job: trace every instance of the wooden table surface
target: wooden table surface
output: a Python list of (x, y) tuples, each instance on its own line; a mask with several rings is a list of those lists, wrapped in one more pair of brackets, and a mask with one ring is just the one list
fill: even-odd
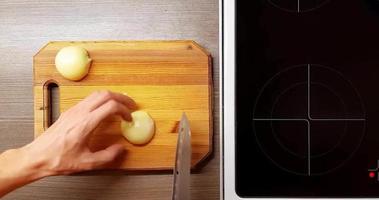
[[(10, 148), (17, 148), (30, 142), (33, 138), (33, 120), (32, 57), (43, 45), (52, 40), (133, 40), (156, 39), (190, 39), (196, 41), (212, 53), (213, 61), (215, 93), (214, 152), (213, 157), (201, 171), (191, 175), (191, 191), (192, 199), (219, 199), (219, 167), (218, 90), (218, 74), (219, 70), (218, 53), (218, 0), (105, 0), (101, 1), (91, 0), (80, 1), (76, 0), (65, 1), (59, 0), (52, 1), (46, 0), (33, 1), (21, 0), (0, 0), (0, 148), (0, 152)], [(19, 189), (6, 196), (4, 199), (36, 199), (40, 200), (49, 199), (113, 199), (170, 199), (172, 190), (172, 180), (173, 176), (169, 173), (132, 175), (123, 173), (107, 172), (93, 174), (50, 177), (43, 179)]]

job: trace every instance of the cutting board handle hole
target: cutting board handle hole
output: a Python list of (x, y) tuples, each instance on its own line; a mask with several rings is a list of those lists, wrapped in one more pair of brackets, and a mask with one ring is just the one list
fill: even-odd
[(44, 114), (44, 128), (45, 130), (51, 126), (59, 117), (60, 113), (60, 111), (59, 104), (60, 106), (59, 97), (59, 86), (57, 82), (53, 80), (48, 80), (44, 85), (44, 96), (43, 100), (44, 100), (43, 104)]

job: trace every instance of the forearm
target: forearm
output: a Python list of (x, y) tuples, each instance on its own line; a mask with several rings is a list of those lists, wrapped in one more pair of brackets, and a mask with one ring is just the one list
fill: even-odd
[(36, 158), (30, 158), (27, 153), (26, 147), (22, 147), (24, 148), (14, 149), (8, 150), (0, 154), (0, 197), (1, 197), (10, 192), (24, 185), (32, 182), (46, 176), (52, 175), (52, 173), (47, 170), (44, 170), (44, 164), (42, 161), (34, 160)]

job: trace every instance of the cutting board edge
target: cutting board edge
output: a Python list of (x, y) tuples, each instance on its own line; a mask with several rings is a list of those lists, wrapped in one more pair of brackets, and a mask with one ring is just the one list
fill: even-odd
[(73, 43), (71, 44), (80, 43), (127, 43), (137, 42), (144, 43), (153, 43), (170, 42), (174, 43), (177, 42), (186, 43), (190, 43), (194, 45), (198, 48), (207, 56), (211, 56), (211, 54), (204, 48), (194, 40), (188, 39), (185, 39), (181, 40), (73, 40), (69, 41), (59, 40), (52, 40), (47, 42), (43, 47), (38, 50), (38, 52), (33, 55), (33, 59), (37, 56), (48, 46), (53, 43)]
[(214, 149), (214, 121), (213, 117), (214, 111), (214, 101), (213, 97), (214, 97), (213, 66), (213, 59), (210, 53), (194, 41), (194, 45), (195, 45), (203, 51), (208, 57), (209, 83), (208, 87), (209, 93), (209, 132), (209, 139), (208, 152), (198, 161), (193, 165), (191, 165), (191, 169), (194, 170), (199, 170), (205, 166), (206, 164), (212, 157)]

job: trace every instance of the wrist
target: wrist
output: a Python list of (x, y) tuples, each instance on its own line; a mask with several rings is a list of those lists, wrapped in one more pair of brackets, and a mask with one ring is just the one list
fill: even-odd
[(44, 157), (46, 156), (39, 155), (35, 155), (37, 154), (33, 153), (32, 148), (28, 145), (23, 147), (16, 150), (18, 155), (22, 158), (23, 167), (25, 170), (31, 172), (28, 174), (31, 178), (35, 179), (39, 179), (47, 176), (51, 176), (55, 175), (55, 174), (54, 170), (50, 169), (49, 164), (49, 160)]
[(32, 155), (31, 155), (29, 151), (28, 146), (26, 146), (16, 149), (12, 149), (5, 152), (5, 154), (8, 154), (9, 159), (16, 160), (9, 163), (17, 163), (17, 166), (14, 166), (13, 169), (10, 169), (10, 172), (14, 173), (14, 175), (18, 175), (18, 176), (26, 181), (31, 182), (54, 174), (49, 170), (46, 168), (47, 162)]
[(0, 199), (4, 195), (13, 190), (24, 185), (44, 177), (50, 175), (48, 171), (43, 170), (43, 163), (39, 162), (32, 162), (24, 148), (14, 149), (8, 150), (0, 154)]

